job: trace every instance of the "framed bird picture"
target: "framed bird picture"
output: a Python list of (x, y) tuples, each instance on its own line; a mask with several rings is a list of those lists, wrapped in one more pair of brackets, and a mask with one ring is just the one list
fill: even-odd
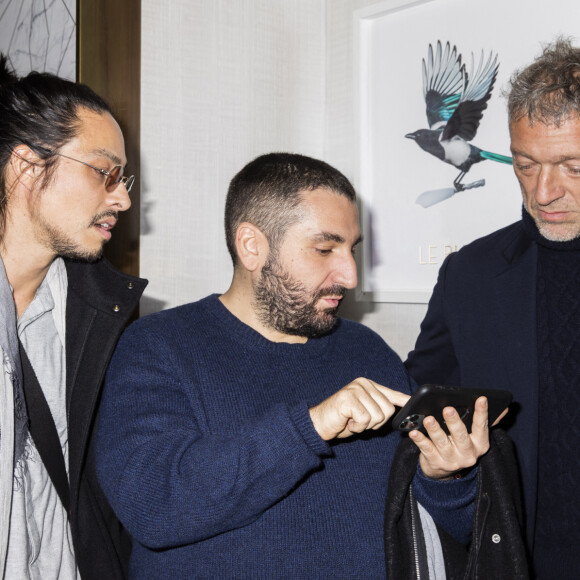
[(357, 188), (360, 194), (363, 233), (362, 274), (357, 299), (390, 302), (428, 302), (444, 257), (475, 239), (520, 219), (522, 196), (512, 169), (505, 92), (512, 72), (532, 61), (544, 45), (559, 35), (574, 36), (573, 27), (580, 17), (580, 4), (572, 0), (553, 0), (547, 12), (541, 0), (387, 0), (355, 12), (355, 88), (357, 139)]

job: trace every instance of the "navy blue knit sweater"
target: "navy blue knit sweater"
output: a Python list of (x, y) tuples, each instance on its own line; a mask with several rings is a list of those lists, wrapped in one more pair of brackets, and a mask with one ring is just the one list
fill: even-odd
[[(383, 539), (384, 502), (388, 473), (399, 436), (388, 428), (328, 444), (317, 435), (307, 409), (325, 399), (360, 375), (407, 393), (411, 386), (401, 361), (373, 331), (343, 319), (332, 333), (304, 344), (272, 343), (231, 315), (215, 295), (189, 305), (148, 316), (134, 323), (123, 335), (108, 372), (101, 411), (96, 454), (98, 474), (104, 490), (119, 517), (135, 539), (130, 569), (132, 578), (335, 578), (385, 578)], [(421, 495), (442, 496), (447, 507), (460, 508), (466, 504), (465, 484), (431, 482), (422, 477), (416, 486), (423, 487)], [(454, 490), (454, 497), (441, 493), (442, 487)]]

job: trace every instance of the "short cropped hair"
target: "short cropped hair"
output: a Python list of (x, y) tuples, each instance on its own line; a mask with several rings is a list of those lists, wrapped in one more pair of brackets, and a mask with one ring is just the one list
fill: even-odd
[(323, 187), (356, 203), (356, 193), (351, 183), (342, 173), (325, 162), (298, 154), (284, 153), (270, 153), (256, 158), (244, 167), (231, 181), (227, 195), (225, 213), (225, 229), (227, 246), (235, 267), (238, 261), (235, 245), (236, 231), (241, 223), (248, 222), (258, 227), (268, 239), (271, 253), (275, 253), (288, 228), (300, 219), (300, 206), (304, 193)]
[(528, 66), (514, 73), (511, 79), (508, 95), (508, 116), (510, 124), (527, 116), (530, 123), (539, 122), (558, 126), (563, 121), (580, 114), (580, 48), (573, 47), (570, 39), (560, 37), (555, 42), (545, 46), (541, 55)]
[(32, 72), (20, 79), (9, 66), (7, 57), (0, 53), (0, 239), (4, 228), (8, 195), (6, 177), (6, 170), (14, 149), (20, 145), (25, 145), (35, 152), (43, 162), (44, 172), (42, 187), (46, 187), (52, 177), (57, 159), (56, 152), (77, 135), (80, 127), (79, 108), (85, 108), (99, 114), (108, 113), (112, 114), (109, 105), (87, 86), (69, 81), (48, 73)]

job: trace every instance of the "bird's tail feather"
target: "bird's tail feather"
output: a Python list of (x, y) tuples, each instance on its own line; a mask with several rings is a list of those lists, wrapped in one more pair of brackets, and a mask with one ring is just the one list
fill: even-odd
[(482, 150), (479, 155), (485, 159), (494, 161), (507, 164), (512, 164), (512, 159), (511, 157), (498, 154)]

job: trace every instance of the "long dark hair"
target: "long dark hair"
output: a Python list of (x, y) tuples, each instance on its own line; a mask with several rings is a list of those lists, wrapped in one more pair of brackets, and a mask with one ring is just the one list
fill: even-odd
[(9, 66), (7, 57), (0, 53), (0, 238), (4, 229), (8, 196), (6, 177), (6, 170), (15, 147), (24, 144), (37, 154), (42, 161), (44, 167), (43, 188), (52, 176), (57, 157), (55, 153), (64, 145), (77, 135), (79, 127), (79, 108), (85, 108), (100, 114), (111, 113), (109, 105), (86, 85), (75, 83), (48, 73), (32, 72), (20, 79)]

